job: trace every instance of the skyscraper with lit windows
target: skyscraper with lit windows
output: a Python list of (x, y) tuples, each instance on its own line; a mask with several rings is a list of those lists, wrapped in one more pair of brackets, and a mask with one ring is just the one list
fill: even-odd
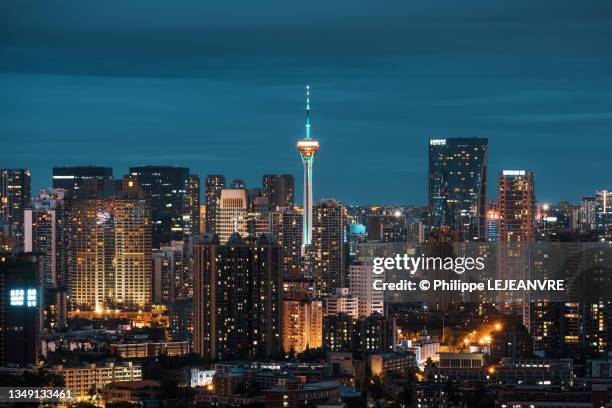
[(195, 175), (190, 175), (189, 168), (169, 166), (142, 166), (130, 168), (130, 176), (135, 177), (145, 192), (149, 195), (151, 204), (153, 232), (153, 247), (158, 248), (163, 244), (168, 244), (174, 240), (182, 240), (193, 233), (197, 233), (197, 229), (199, 214), (199, 177)]
[(220, 241), (224, 244), (234, 232), (246, 237), (248, 233), (247, 214), (248, 216), (248, 202), (246, 190), (242, 189), (231, 189), (223, 189), (220, 196), (219, 202), (219, 206), (216, 219), (217, 224), (215, 229)]
[(499, 174), (498, 187), (500, 228), (499, 226), (499, 237), (501, 242), (529, 242), (534, 240), (536, 211), (535, 204), (534, 173), (523, 170), (504, 170)]
[(27, 169), (0, 169), (0, 222), (22, 226), (23, 224), (24, 210), (30, 207), (31, 193), (31, 172)]
[(446, 239), (462, 241), (484, 241), (486, 236), (485, 227), (485, 218), (487, 182), (488, 138), (451, 138), (447, 139), (429, 139), (429, 233), (437, 239)]
[(226, 187), (226, 178), (222, 175), (207, 175), (205, 182), (205, 201), (206, 207), (205, 230), (206, 233), (212, 233), (216, 232), (217, 222), (220, 204), (221, 192)]
[(130, 310), (146, 309), (151, 305), (152, 257), (152, 236), (151, 213), (149, 201), (143, 198), (142, 192), (133, 180), (123, 182), (123, 191), (120, 197), (106, 200), (100, 199), (79, 199), (74, 201), (71, 210), (70, 256), (68, 264), (68, 283), (71, 308), (86, 310), (101, 310), (108, 307)]
[(612, 195), (610, 191), (606, 190), (601, 190), (596, 192), (595, 207), (595, 227), (598, 232), (598, 236), (601, 241), (612, 241)]
[[(499, 173), (498, 180), (499, 241), (499, 270), (500, 278), (520, 280), (526, 278), (530, 266), (528, 262), (530, 252), (529, 243), (535, 240), (535, 220), (536, 214), (534, 180), (534, 173), (523, 170), (504, 170)], [(541, 307), (532, 303), (521, 294), (514, 292), (504, 293), (504, 299), (500, 299), (500, 304), (504, 303), (513, 308), (518, 304), (522, 304), (523, 323), (532, 332), (536, 332), (538, 328), (546, 326), (548, 321), (543, 311), (537, 313), (538, 318), (532, 318), (534, 307)]]
[(498, 243), (499, 239), (500, 217), (499, 210), (491, 208), (487, 212), (486, 218), (487, 232), (487, 242), (492, 243)]
[(283, 249), (283, 269), (285, 278), (299, 278), (303, 277), (303, 271), (301, 259), (302, 235), (303, 230), (302, 225), (303, 219), (301, 211), (295, 208), (280, 207), (271, 213), (271, 227), (277, 241)]
[(262, 190), (263, 196), (268, 198), (269, 204), (271, 209), (275, 209), (277, 207), (293, 207), (294, 203), (294, 179), (292, 175), (263, 175), (263, 188)]
[(283, 348), (286, 354), (292, 352), (301, 353), (309, 348), (313, 349), (321, 347), (322, 341), (322, 324), (323, 314), (322, 301), (303, 298), (289, 299), (283, 301)]
[(37, 256), (30, 254), (21, 254), (17, 255), (1, 254), (0, 259), (0, 307), (0, 367), (10, 366), (25, 367), (29, 365), (35, 365), (39, 362), (40, 350), (40, 334), (42, 326), (42, 308), (43, 296), (40, 283), (41, 279), (39, 274), (40, 266)]
[(330, 295), (334, 294), (337, 288), (345, 287), (345, 263), (346, 251), (344, 239), (346, 224), (346, 211), (341, 202), (333, 199), (323, 199), (314, 209), (315, 217), (312, 244), (308, 252), (309, 261), (311, 265), (307, 274), (315, 280), (318, 293)]
[(72, 198), (100, 198), (98, 199), (108, 198), (114, 194), (113, 169), (109, 167), (93, 166), (67, 166), (63, 167), (53, 167), (52, 184), (53, 188), (66, 190)]
[(282, 266), (281, 249), (272, 234), (264, 234), (254, 242), (247, 242), (237, 233), (233, 233), (227, 242), (222, 244), (215, 234), (205, 234), (197, 239), (194, 248), (195, 283), (194, 302), (194, 352), (210, 360), (238, 358), (267, 358), (280, 355), (282, 348)]

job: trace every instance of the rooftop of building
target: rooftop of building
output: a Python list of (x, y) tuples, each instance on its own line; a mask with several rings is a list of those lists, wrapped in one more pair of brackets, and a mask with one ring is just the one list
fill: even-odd
[(162, 385), (159, 381), (151, 380), (141, 380), (137, 381), (117, 381), (109, 383), (106, 387), (111, 388), (129, 390), (136, 390), (150, 388), (158, 388)]

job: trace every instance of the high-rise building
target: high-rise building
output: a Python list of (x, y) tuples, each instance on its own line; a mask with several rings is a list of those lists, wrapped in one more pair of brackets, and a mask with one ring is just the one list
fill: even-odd
[(251, 307), (247, 310), (251, 318), (251, 345), (252, 351), (251, 355), (258, 359), (279, 356), (282, 350), (283, 319), (282, 250), (272, 233), (264, 233), (257, 240), (252, 250), (253, 256), (251, 279)]
[(279, 355), (282, 347), (282, 283), (281, 279), (282, 267), (281, 251), (272, 234), (264, 234), (254, 243), (247, 243), (235, 232), (225, 244), (221, 244), (217, 236), (213, 234), (205, 234), (198, 239), (194, 247), (195, 281), (194, 306), (194, 351), (200, 355), (211, 360), (235, 358), (265, 358)]
[(595, 210), (595, 228), (598, 233), (599, 240), (612, 241), (612, 195), (610, 191), (606, 190), (601, 190), (596, 192), (595, 201), (596, 205)]
[(223, 189), (220, 196), (218, 212), (216, 219), (217, 224), (215, 230), (218, 235), (221, 242), (226, 242), (233, 233), (237, 233), (243, 236), (248, 236), (247, 216), (248, 212), (247, 208), (248, 204), (246, 190), (242, 189)]
[(283, 301), (283, 348), (285, 353), (300, 353), (308, 349), (320, 348), (322, 344), (322, 325), (323, 313), (321, 300), (301, 299), (292, 299)]
[(38, 364), (40, 352), (40, 332), (42, 325), (42, 294), (40, 282), (38, 258), (34, 255), (28, 254), (15, 255), (0, 254), (0, 294), (2, 298), (0, 304), (0, 367), (13, 366), (25, 367)]
[[(526, 279), (529, 268), (529, 244), (535, 240), (535, 222), (536, 214), (534, 180), (534, 173), (523, 170), (504, 170), (499, 173), (498, 184), (499, 238), (499, 254), (498, 258), (500, 278), (517, 280)], [(542, 313), (538, 313), (540, 323), (535, 323), (532, 319), (534, 306), (521, 294), (514, 292), (503, 293), (499, 301), (513, 308), (517, 305), (522, 305), (522, 312), (523, 322), (527, 328), (538, 324), (547, 325)]]
[(161, 244), (168, 244), (172, 241), (181, 240), (193, 233), (197, 233), (199, 202), (199, 176), (190, 175), (189, 168), (168, 166), (143, 166), (130, 168), (130, 176), (135, 177), (144, 190), (150, 197), (151, 201), (153, 233), (153, 247), (158, 249)]
[(108, 167), (90, 166), (70, 166), (66, 167), (53, 167), (52, 184), (54, 189), (60, 188), (68, 191), (70, 195), (76, 198), (108, 198), (114, 193), (113, 176), (113, 169)]
[(346, 223), (346, 214), (342, 203), (333, 199), (324, 199), (316, 206), (315, 211), (313, 238), (312, 244), (308, 255), (312, 263), (312, 276), (317, 284), (317, 289), (320, 294), (333, 294), (340, 287), (344, 287), (345, 277), (345, 245), (344, 238)]
[(112, 241), (114, 233), (112, 214), (113, 206), (111, 201), (99, 200), (79, 200), (73, 204), (72, 213), (74, 223), (78, 226), (72, 240), (74, 257), (70, 263), (69, 275), (71, 300), (77, 308), (96, 308), (101, 310), (107, 302), (107, 293), (111, 293), (114, 276), (113, 259), (114, 245)]
[(224, 176), (220, 175), (210, 175), (206, 177), (205, 185), (206, 205), (205, 231), (208, 233), (215, 233), (216, 231), (217, 221), (220, 203), (221, 193), (224, 188), (225, 190), (226, 181)]
[(499, 213), (500, 221), (499, 234), (501, 242), (529, 242), (534, 240), (536, 211), (535, 204), (534, 173), (523, 170), (503, 170), (499, 175), (498, 193), (499, 201)]
[(486, 218), (487, 232), (487, 242), (492, 243), (496, 243), (499, 241), (500, 219), (500, 212), (496, 209), (488, 209)]
[(24, 211), (24, 252), (32, 252), (38, 255), (43, 267), (42, 281), (45, 288), (61, 286), (65, 283), (66, 273), (65, 269), (66, 259), (66, 190), (60, 189), (53, 189), (49, 190), (41, 190), (39, 194), (32, 202), (31, 208)]
[(123, 199), (114, 201), (112, 212), (114, 232), (114, 275), (113, 290), (114, 296), (113, 303), (121, 308), (136, 309), (148, 308), (151, 304), (152, 250), (152, 242), (151, 213), (148, 201), (141, 199)]
[(188, 341), (192, 342), (194, 329), (194, 305), (193, 307), (194, 297), (189, 298), (179, 299), (172, 302), (169, 307), (170, 333), (171, 336), (174, 341)]
[(376, 312), (384, 315), (384, 295), (383, 290), (374, 290), (374, 280), (379, 278), (373, 272), (373, 261), (371, 257), (361, 257), (352, 263), (349, 268), (349, 292), (358, 299), (358, 317), (363, 318), (369, 316)]
[(199, 215), (200, 213), (200, 221), (199, 232), (200, 234), (205, 233), (206, 233), (206, 204), (200, 204)]
[(189, 236), (200, 233), (200, 224), (202, 221), (200, 217), (201, 189), (200, 176), (193, 174), (188, 177), (187, 193), (185, 196), (185, 214), (183, 215), (184, 225), (184, 236)]
[(68, 221), (67, 204), (65, 200), (66, 191), (62, 189), (52, 189), (48, 191), (42, 190), (32, 203), (32, 208), (24, 210), (24, 252), (37, 255), (41, 270), (41, 280), (44, 302), (44, 323), (46, 328), (52, 329), (65, 326), (67, 317), (67, 295), (65, 286), (67, 273), (66, 269), (67, 261), (67, 230), (66, 226)]
[(348, 239), (347, 237), (348, 244), (348, 248), (350, 257), (355, 257), (357, 252), (357, 248), (359, 244), (365, 243), (367, 239), (366, 229), (365, 225), (353, 223), (348, 225)]
[[(98, 199), (78, 199), (72, 203), (70, 248), (71, 256), (68, 269), (71, 307), (86, 310), (101, 310), (107, 307), (131, 310), (149, 308), (151, 301), (152, 259), (152, 232), (150, 204), (146, 198), (134, 198)], [(133, 189), (137, 188), (133, 181), (127, 181), (125, 189)], [(130, 198), (131, 193), (127, 191), (122, 194)]]
[(357, 350), (364, 353), (383, 352), (390, 352), (395, 351), (396, 338), (395, 337), (396, 329), (394, 317), (385, 318), (380, 312), (375, 312), (370, 315), (357, 321), (355, 329), (356, 341), (355, 340)]
[(293, 207), (294, 203), (294, 179), (292, 175), (263, 175), (263, 196), (268, 198), (270, 207), (273, 209), (277, 207)]
[(413, 244), (420, 244), (425, 242), (426, 228), (425, 224), (419, 220), (407, 220), (406, 222), (407, 238), (407, 242)]
[(269, 209), (268, 201), (267, 197), (258, 196), (251, 201), (249, 198), (249, 203), (250, 203), (247, 215), (247, 224), (248, 236), (253, 237), (258, 237), (265, 233), (272, 231), (271, 220), (271, 213)]
[(326, 296), (324, 299), (324, 316), (335, 315), (341, 313), (346, 314), (356, 319), (359, 317), (359, 299), (354, 294), (350, 293), (349, 288), (337, 288), (335, 294)]
[(160, 304), (169, 305), (177, 299), (191, 297), (193, 288), (193, 284), (186, 274), (187, 269), (184, 266), (184, 241), (172, 241), (169, 245), (153, 250), (152, 258), (153, 262), (153, 303)]
[(593, 196), (586, 196), (581, 199), (580, 214), (580, 227), (581, 231), (586, 232), (592, 231), (596, 229), (596, 198)]
[(24, 210), (30, 207), (31, 193), (31, 174), (30, 170), (24, 169), (0, 169), (0, 222), (21, 226), (23, 225), (24, 214)]
[(313, 187), (312, 183), (313, 169), (313, 164), (314, 158), (319, 148), (319, 142), (311, 138), (310, 109), (310, 87), (306, 86), (306, 133), (304, 138), (297, 143), (297, 147), (300, 153), (304, 167), (303, 222), (302, 255), (305, 255), (305, 248), (311, 244), (312, 240), (313, 218)]
[(21, 232), (17, 225), (12, 224), (0, 223), (0, 252), (12, 253), (16, 253), (24, 251), (21, 247), (24, 245), (19, 241), (22, 240), (20, 236)]
[(610, 191), (604, 189), (596, 192), (594, 196), (583, 196), (579, 210), (579, 216), (578, 223), (581, 232), (586, 233), (592, 233), (597, 240), (605, 241), (612, 239), (612, 195)]
[(354, 320), (352, 316), (342, 313), (325, 316), (323, 319), (323, 337), (322, 346), (324, 350), (335, 352), (348, 352), (353, 351)]
[(283, 269), (285, 278), (299, 278), (303, 276), (303, 270), (301, 260), (302, 234), (302, 222), (303, 220), (301, 211), (295, 208), (278, 207), (271, 215), (271, 226), (277, 240), (283, 249)]
[(43, 270), (42, 282), (45, 288), (49, 288), (56, 287), (58, 283), (58, 269), (57, 265), (59, 248), (58, 247), (61, 242), (59, 238), (58, 217), (55, 209), (38, 208), (38, 209), (25, 209), (24, 232), (24, 253), (33, 252), (39, 255)]
[(485, 215), (487, 187), (487, 174), (488, 140), (484, 138), (451, 138), (447, 139), (429, 139), (429, 233), (436, 239), (442, 239), (447, 236), (449, 240), (469, 241), (482, 241), (486, 238), (485, 227)]

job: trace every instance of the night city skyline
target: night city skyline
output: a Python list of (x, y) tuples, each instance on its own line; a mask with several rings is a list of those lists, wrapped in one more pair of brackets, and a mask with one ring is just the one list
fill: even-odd
[(0, 2), (0, 405), (75, 408), (612, 408), (612, 2), (564, 0), (365, 1), (353, 0), (291, 2), (118, 0), (100, 2), (23, 0)]
[[(392, 3), (384, 11), (367, 4), (332, 13), (321, 3), (288, 6), (272, 1), (252, 15), (245, 9), (216, 5), (209, 8), (189, 2), (190, 8), (148, 7), (152, 3), (109, 4), (104, 13), (94, 13), (76, 2), (64, 1), (48, 9), (44, 4), (25, 14), (25, 4), (0, 5), (4, 16), (0, 41), (0, 130), (7, 145), (0, 153), (2, 166), (31, 168), (34, 192), (49, 187), (53, 166), (92, 164), (113, 167), (116, 177), (127, 173), (129, 166), (150, 164), (186, 166), (197, 174), (224, 174), (230, 179), (241, 178), (254, 187), (266, 173), (290, 173), (300, 180), (302, 167), (295, 153), (295, 141), (303, 136), (303, 85), (312, 85), (312, 133), (322, 144), (314, 174), (314, 199), (333, 197), (348, 204), (380, 203), (425, 205), (427, 198), (427, 142), (429, 138), (478, 137), (489, 138), (489, 180), (501, 169), (525, 169), (535, 172), (538, 202), (556, 202), (566, 199), (574, 202), (607, 184), (606, 175), (612, 143), (608, 136), (612, 125), (610, 79), (612, 56), (607, 41), (612, 34), (612, 8), (603, 1), (580, 7), (572, 2), (493, 4), (475, 1), (449, 8)], [(296, 196), (301, 203), (302, 191), (298, 182)], [(495, 199), (495, 188), (489, 187), (488, 196)]]

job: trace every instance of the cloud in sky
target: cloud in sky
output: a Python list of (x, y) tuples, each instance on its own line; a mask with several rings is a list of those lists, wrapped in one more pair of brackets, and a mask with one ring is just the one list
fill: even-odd
[[(426, 140), (430, 137), (476, 136), (489, 138), (491, 179), (501, 167), (525, 167), (536, 171), (538, 199), (575, 199), (609, 183), (604, 170), (579, 163), (605, 163), (612, 150), (611, 127), (612, 73), (612, 2), (551, 1), (376, 2), (337, 1), (284, 2), (135, 0), (92, 3), (73, 0), (2, 2), (0, 8), (0, 133), (8, 148), (2, 155), (3, 166), (32, 167), (37, 188), (49, 185), (52, 165), (91, 163), (115, 166), (118, 177), (132, 164), (154, 163), (186, 165), (201, 175), (221, 172), (259, 185), (262, 173), (289, 172), (300, 178), (301, 166), (294, 143), (303, 133), (303, 84), (313, 85), (313, 131), (323, 144), (315, 165), (316, 197), (334, 196), (348, 202), (425, 203), (426, 193)], [(397, 179), (406, 177), (406, 189)]]

